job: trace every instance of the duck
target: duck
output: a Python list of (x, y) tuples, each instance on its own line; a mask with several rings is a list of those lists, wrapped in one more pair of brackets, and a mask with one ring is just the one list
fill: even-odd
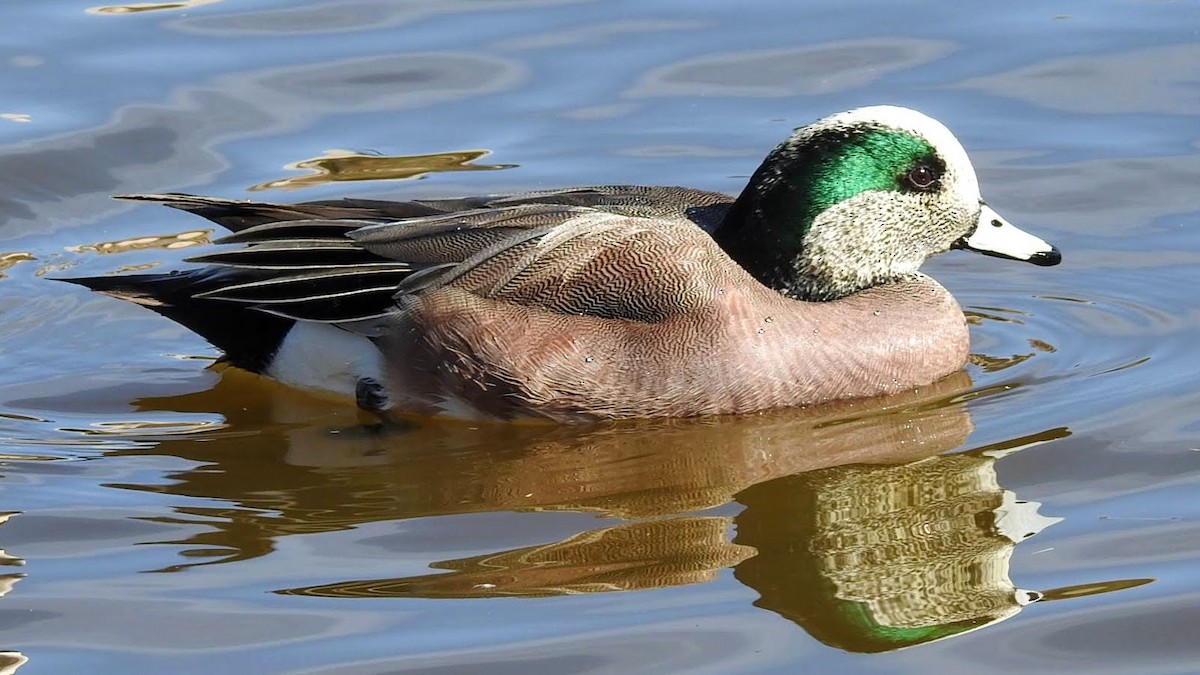
[(675, 186), (602, 185), (461, 198), (390, 201), (351, 198), (282, 204), (168, 193), (119, 196), (189, 211), (229, 230), (211, 251), (187, 260), (199, 266), (170, 272), (64, 279), (102, 293), (139, 304), (197, 333), (223, 353), (222, 361), (294, 386), (354, 399), (360, 409), (383, 418), (433, 415), (474, 420), (580, 422), (627, 418), (733, 415), (840, 400), (886, 396), (932, 383), (965, 367), (970, 339), (963, 311), (947, 289), (918, 270), (928, 257), (956, 248), (1050, 267), (1062, 261), (1059, 249), (1011, 224), (983, 201), (974, 167), (960, 142), (941, 122), (909, 108), (882, 105), (836, 113), (797, 129), (767, 155), (739, 195)]

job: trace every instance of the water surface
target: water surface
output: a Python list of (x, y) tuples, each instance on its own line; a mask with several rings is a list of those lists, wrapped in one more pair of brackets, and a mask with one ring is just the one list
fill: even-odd
[[(1086, 2), (996, 7), (885, 3), (500, 1), (218, 0), (102, 6), (50, 0), (0, 8), (8, 34), (0, 53), (0, 587), (0, 673), (340, 673), (929, 672), (1185, 673), (1200, 669), (1193, 627), (1200, 618), (1200, 430), (1195, 287), (1200, 283), (1200, 98), (1196, 86), (1200, 6), (1190, 2)], [(876, 103), (911, 105), (947, 122), (973, 154), (989, 204), (1065, 251), (1061, 267), (1041, 268), (954, 252), (925, 267), (958, 297), (972, 324), (972, 362), (961, 375), (890, 401), (730, 418), (564, 428), (425, 423), (380, 431), (345, 402), (321, 399), (211, 364), (217, 354), (195, 335), (144, 310), (47, 278), (175, 268), (219, 233), (188, 214), (108, 199), (117, 193), (179, 191), (268, 200), (459, 195), (602, 183), (680, 184), (737, 193), (766, 152), (795, 127), (831, 112)]]

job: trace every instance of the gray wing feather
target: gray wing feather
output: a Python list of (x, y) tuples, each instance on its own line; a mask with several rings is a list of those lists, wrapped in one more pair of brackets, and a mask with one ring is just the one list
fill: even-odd
[[(242, 245), (189, 259), (230, 269), (220, 286), (196, 295), (207, 299), (243, 304), (265, 312), (299, 320), (331, 322), (340, 325), (375, 322), (395, 311), (398, 297), (429, 292), (450, 284), (482, 296), (564, 312), (652, 320), (674, 310), (674, 298), (628, 298), (628, 273), (653, 275), (663, 261), (628, 246), (642, 231), (687, 218), (706, 226), (695, 214), (697, 208), (719, 216), (731, 201), (726, 195), (682, 188), (650, 188), (638, 186), (600, 186), (470, 198), (397, 202), (341, 200), (284, 205), (181, 195), (131, 195), (122, 198), (158, 202), (203, 216), (234, 231), (215, 243)], [(613, 244), (626, 245), (625, 251), (614, 255)]]

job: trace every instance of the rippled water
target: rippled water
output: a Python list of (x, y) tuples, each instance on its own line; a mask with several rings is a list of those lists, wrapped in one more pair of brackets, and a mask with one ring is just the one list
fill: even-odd
[[(1200, 501), (1200, 372), (1194, 352), (1200, 261), (1199, 5), (1192, 2), (1074, 2), (986, 7), (940, 3), (602, 2), (575, 0), (302, 1), (210, 0), (105, 7), (46, 0), (0, 8), (0, 220), (0, 673), (336, 673), (929, 672), (1179, 673), (1200, 670)], [(46, 278), (176, 266), (214, 233), (190, 215), (109, 200), (122, 192), (185, 191), (283, 201), (334, 197), (455, 195), (610, 182), (681, 184), (736, 193), (767, 151), (794, 127), (833, 111), (874, 103), (908, 104), (946, 121), (973, 153), (987, 200), (1009, 219), (1059, 245), (1066, 262), (1049, 270), (954, 252), (926, 265), (959, 299), (972, 320), (972, 362), (963, 375), (888, 402), (725, 419), (623, 424), (592, 429), (425, 424), (387, 432), (365, 425), (353, 408), (210, 365), (216, 354), (194, 335), (141, 309)]]

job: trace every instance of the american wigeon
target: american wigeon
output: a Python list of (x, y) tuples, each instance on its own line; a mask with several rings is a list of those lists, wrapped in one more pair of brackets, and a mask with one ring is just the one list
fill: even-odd
[(768, 155), (739, 197), (682, 187), (600, 186), (472, 198), (389, 202), (353, 199), (280, 205), (173, 194), (128, 196), (194, 212), (235, 232), (215, 243), (238, 245), (192, 259), (204, 267), (164, 274), (95, 277), (71, 281), (148, 307), (206, 337), (234, 365), (295, 385), (354, 396), (364, 410), (501, 419), (530, 417), (563, 420), (735, 413), (894, 393), (936, 380), (963, 367), (969, 339), (963, 313), (947, 290), (917, 270), (929, 256), (957, 247), (1049, 266), (1061, 261), (1057, 249), (1008, 223), (982, 201), (973, 165), (959, 142), (941, 123), (913, 110), (880, 105), (836, 114), (799, 129)]

